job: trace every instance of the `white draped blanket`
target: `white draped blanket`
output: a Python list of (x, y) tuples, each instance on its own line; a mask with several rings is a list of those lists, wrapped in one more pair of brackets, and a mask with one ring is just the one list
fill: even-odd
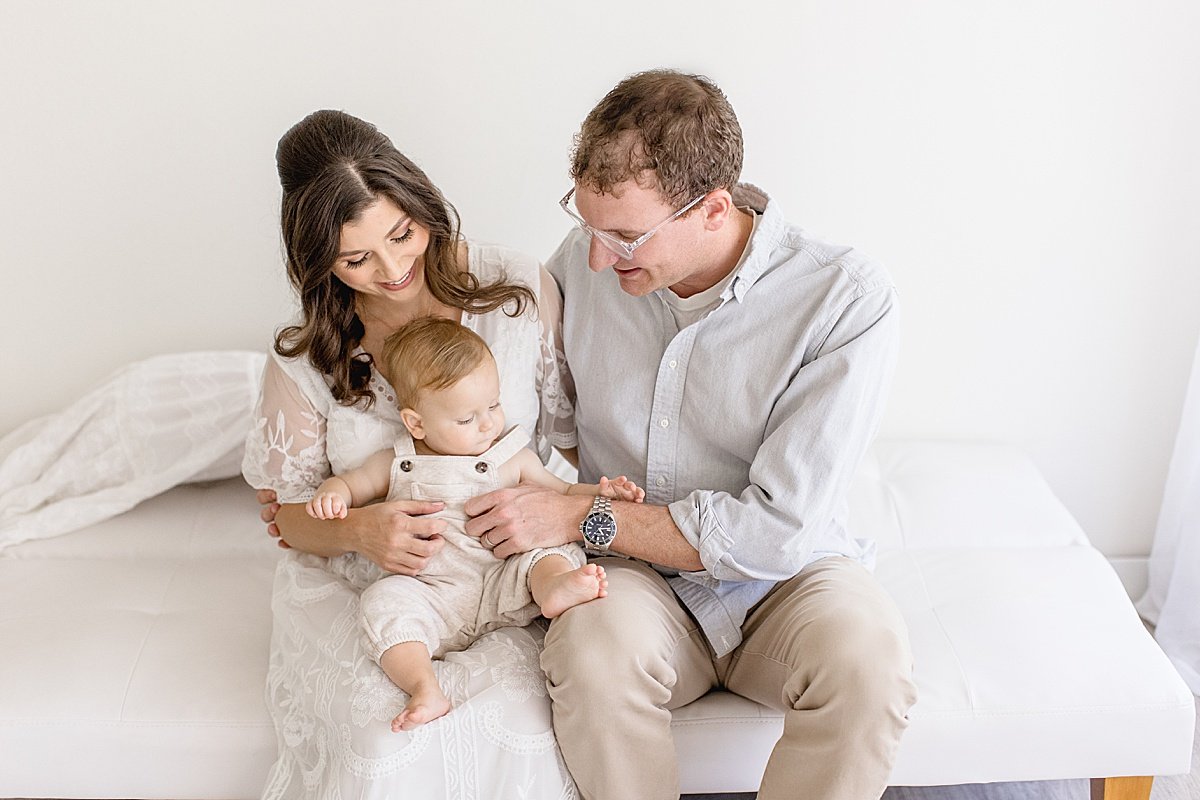
[(237, 476), (265, 359), (263, 352), (221, 351), (163, 355), (129, 365), (63, 411), (31, 421), (0, 440), (0, 549), (25, 541), (67, 533), (122, 513), (140, 502), (180, 483)]

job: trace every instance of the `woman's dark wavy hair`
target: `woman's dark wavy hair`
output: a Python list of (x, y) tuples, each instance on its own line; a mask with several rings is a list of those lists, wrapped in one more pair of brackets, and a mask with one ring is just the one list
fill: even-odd
[(444, 305), (477, 315), (505, 307), (505, 314), (516, 317), (537, 303), (531, 289), (502, 279), (482, 287), (475, 276), (458, 268), (459, 222), (457, 212), (420, 168), (402, 154), (374, 125), (340, 111), (320, 110), (307, 116), (284, 134), (277, 147), (276, 162), (282, 188), (281, 226), (288, 278), (300, 297), (301, 317), (299, 324), (282, 328), (275, 337), (274, 350), (283, 357), (307, 356), (316, 368), (331, 379), (333, 396), (340, 404), (372, 406), (374, 398), (369, 388), (371, 356), (351, 356), (364, 334), (364, 327), (356, 312), (355, 292), (333, 275), (343, 225), (357, 220), (367, 208), (386, 197), (430, 233), (424, 261), (425, 282), (434, 298)]

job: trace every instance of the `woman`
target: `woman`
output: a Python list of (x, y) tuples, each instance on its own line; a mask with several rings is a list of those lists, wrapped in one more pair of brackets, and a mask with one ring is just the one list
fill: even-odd
[(544, 462), (553, 447), (574, 447), (572, 410), (562, 391), (567, 378), (555, 337), (561, 304), (554, 283), (535, 261), (512, 250), (460, 240), (456, 213), (426, 176), (370, 124), (340, 112), (319, 110), (286, 132), (277, 150), (288, 277), (300, 297), (301, 321), (280, 331), (265, 371), (256, 424), (248, 440), (243, 471), (251, 485), (274, 492), (279, 503), (268, 508), (288, 549), (277, 570), (272, 605), (274, 618), (267, 697), (278, 734), (279, 755), (263, 797), (574, 797), (574, 788), (555, 747), (542, 673), (539, 666), (540, 630), (502, 628), (437, 664), (439, 682), (453, 703), (452, 714), (409, 733), (392, 733), (389, 724), (405, 699), (363, 650), (358, 621), (359, 592), (387, 572), (415, 575), (441, 547), (441, 521), (421, 518), (439, 505), (414, 501), (383, 503), (351, 511), (344, 521), (310, 519), (302, 507), (325, 477), (357, 467), (404, 432), (388, 378), (376, 368), (385, 337), (417, 316), (436, 315), (458, 320), (488, 341), (499, 367), (503, 400), (511, 422), (527, 428)]

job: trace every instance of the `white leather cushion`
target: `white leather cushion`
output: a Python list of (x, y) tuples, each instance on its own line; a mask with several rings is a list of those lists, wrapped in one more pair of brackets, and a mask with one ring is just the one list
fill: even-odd
[[(1190, 692), (1140, 622), (1115, 573), (1100, 553), (1088, 546), (924, 550), (881, 554), (876, 574), (902, 610), (910, 631), (919, 696), (892, 775), (893, 785), (927, 785), (1188, 772), (1191, 753), (1194, 707)], [(782, 732), (781, 714), (722, 691), (676, 711), (673, 723), (685, 792), (750, 791), (756, 787), (774, 742)]]
[(920, 696), (892, 778), (898, 784), (958, 783), (1129, 775), (1162, 775), (1189, 771), (1195, 706), (1189, 690), (1141, 623), (1119, 579), (1102, 554), (1089, 546), (922, 550), (882, 555), (876, 574), (898, 603), (910, 630)]
[(0, 553), (0, 558), (22, 559), (91, 558), (104, 560), (121, 559), (146, 559), (265, 558), (273, 561), (279, 554), (278, 548), (259, 518), (260, 507), (255, 500), (253, 490), (240, 478), (182, 485), (143, 502), (132, 511), (91, 525), (86, 530), (41, 540), (29, 541)]
[(756, 791), (773, 746), (783, 732), (783, 719), (781, 713), (726, 691), (713, 691), (696, 701), (673, 711), (671, 729), (676, 747), (680, 772), (680, 792), (686, 794), (735, 793)]
[(880, 441), (871, 448), (857, 474), (849, 496), (849, 529), (854, 537), (875, 539), (881, 552), (903, 548), (939, 547), (1056, 546), (1088, 542), (1085, 533), (1052, 491), (1028, 456), (1012, 446), (985, 443)]
[(271, 582), (278, 551), (262, 530), (252, 492), (240, 479), (179, 488), (113, 520), (79, 532), (9, 548), (0, 559), (0, 763), (0, 797), (257, 797), (275, 753), (275, 735), (263, 701), (268, 654)]
[[(858, 488), (877, 489), (874, 527), (887, 533), (889, 514), (903, 521), (889, 535), (919, 543), (909, 551), (881, 553), (876, 574), (901, 607), (911, 632), (920, 696), (893, 775), (895, 783), (927, 784), (1186, 772), (1191, 746), (1193, 699), (1137, 618), (1116, 576), (1098, 551), (1069, 543), (1082, 536), (1024, 458), (1008, 449), (913, 444), (879, 447)], [(240, 480), (176, 488), (118, 518), (60, 538), (17, 545), (0, 554), (0, 797), (249, 797), (258, 795), (276, 746), (263, 701), (270, 616), (271, 575), (278, 551), (262, 531), (252, 493)], [(753, 790), (782, 724), (778, 713), (720, 692), (674, 713), (684, 792)], [(1018, 500), (998, 503), (986, 491), (996, 485)], [(939, 527), (948, 544), (937, 548), (925, 529)], [(996, 538), (1019, 546), (988, 546)], [(952, 502), (950, 510), (927, 505)]]

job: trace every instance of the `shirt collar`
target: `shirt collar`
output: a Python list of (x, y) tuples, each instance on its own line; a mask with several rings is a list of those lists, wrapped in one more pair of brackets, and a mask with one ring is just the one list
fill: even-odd
[(741, 302), (748, 290), (770, 266), (770, 256), (780, 238), (785, 222), (777, 204), (761, 189), (749, 183), (739, 183), (731, 192), (736, 207), (748, 206), (759, 216), (742, 263), (734, 280), (727, 290)]

